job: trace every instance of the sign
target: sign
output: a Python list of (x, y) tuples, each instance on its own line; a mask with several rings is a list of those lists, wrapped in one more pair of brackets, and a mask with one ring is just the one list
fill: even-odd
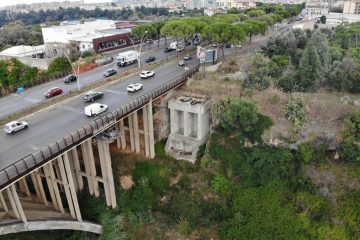
[(199, 47), (198, 45), (197, 50), (197, 57), (200, 61), (204, 62), (205, 61), (205, 57), (206, 53), (205, 48)]

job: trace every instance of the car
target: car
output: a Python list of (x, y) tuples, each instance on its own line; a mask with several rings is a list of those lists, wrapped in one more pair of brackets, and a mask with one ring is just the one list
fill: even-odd
[(155, 72), (153, 71), (142, 71), (140, 74), (140, 78), (143, 79), (149, 78), (154, 76), (155, 74)]
[(29, 128), (28, 127), (28, 123), (24, 121), (14, 121), (7, 123), (4, 127), (4, 132), (8, 134), (12, 134), (16, 132), (21, 130)]
[(197, 45), (200, 45), (201, 41), (199, 38), (195, 38), (194, 43), (195, 47)]
[(164, 50), (165, 54), (167, 52), (171, 52), (173, 49), (166, 47)]
[(226, 43), (225, 46), (227, 48), (231, 48), (231, 44), (230, 43)]
[(127, 88), (127, 91), (130, 92), (134, 92), (139, 90), (142, 89), (143, 85), (140, 83), (134, 83), (130, 84)]
[(184, 66), (184, 64), (185, 64), (183, 60), (180, 60), (178, 64), (180, 65), (178, 66)]
[(154, 56), (150, 56), (144, 61), (147, 63), (149, 63), (155, 61), (155, 57)]
[(186, 41), (185, 44), (186, 46), (191, 45), (191, 41)]
[(235, 47), (241, 49), (242, 47), (242, 45), (238, 44), (240, 45), (236, 45)]
[(176, 49), (176, 52), (182, 52), (184, 49), (185, 48), (179, 47)]
[(184, 56), (184, 60), (191, 60), (193, 58), (189, 55), (187, 54)]
[(148, 44), (152, 44), (153, 43), (153, 39), (147, 39), (146, 42)]
[(215, 44), (212, 44), (212, 47), (217, 48), (217, 44), (213, 43)]
[(55, 88), (50, 88), (49, 90), (44, 93), (44, 95), (47, 99), (48, 98), (54, 97), (63, 93), (63, 90), (62, 89), (58, 87), (53, 87)]
[(87, 117), (97, 116), (99, 114), (108, 110), (108, 105), (98, 103), (94, 103), (90, 105), (89, 105), (84, 108), (85, 115), (89, 116)]
[(70, 83), (78, 80), (77, 79), (78, 77), (76, 75), (72, 74), (67, 76), (64, 78), (64, 83)]
[(93, 91), (89, 91), (91, 92), (87, 92), (83, 97), (83, 100), (86, 102), (92, 102), (103, 97), (103, 93), (101, 92)]
[(107, 77), (117, 74), (117, 71), (116, 70), (112, 68), (113, 69), (109, 69), (104, 72), (103, 76), (106, 77)]

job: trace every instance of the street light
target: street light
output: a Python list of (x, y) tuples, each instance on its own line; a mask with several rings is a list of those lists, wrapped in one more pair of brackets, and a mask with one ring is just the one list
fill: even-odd
[[(81, 90), (80, 81), (79, 82), (80, 78), (79, 70), (80, 66), (80, 64), (79, 61), (77, 67), (78, 71), (76, 73), (75, 68), (72, 62), (69, 57), (66, 53), (67, 52), (64, 52), (67, 59), (70, 63), (74, 73), (77, 78), (77, 86), (79, 91)], [(83, 53), (84, 52), (80, 52), (80, 56), (79, 59), (80, 59)]]
[[(138, 64), (140, 70), (141, 67), (141, 52), (144, 38), (148, 32), (149, 31), (145, 31), (142, 36), (140, 40), (140, 44), (138, 54)], [(131, 37), (131, 41), (134, 47), (135, 51), (137, 50), (135, 46), (135, 44), (133, 40), (132, 39)]]

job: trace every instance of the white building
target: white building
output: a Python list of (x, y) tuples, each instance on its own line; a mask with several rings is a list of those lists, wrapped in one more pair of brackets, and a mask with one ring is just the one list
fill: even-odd
[(310, 0), (306, 2), (305, 9), (305, 18), (308, 19), (315, 19), (322, 16), (322, 15), (326, 15), (328, 12), (328, 4), (326, 1), (320, 0)]
[(360, 15), (356, 14), (352, 14), (336, 13), (328, 13), (326, 16), (326, 26), (329, 27), (336, 26), (343, 23), (348, 23), (359, 22), (360, 20)]
[(235, 0), (216, 0), (216, 6), (217, 8), (228, 9), (235, 8), (237, 4), (237, 1)]
[(61, 24), (63, 25), (58, 26), (54, 26), (42, 28), (43, 39), (45, 44), (48, 43), (60, 43), (69, 44), (70, 40), (78, 37), (90, 36), (88, 35), (96, 34), (99, 30), (112, 29), (116, 28), (114, 21), (110, 20), (98, 20), (94, 21), (81, 23), (77, 22), (65, 22)]

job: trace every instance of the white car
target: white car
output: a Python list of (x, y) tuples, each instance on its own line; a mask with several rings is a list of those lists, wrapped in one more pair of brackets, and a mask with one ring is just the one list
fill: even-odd
[(130, 92), (134, 92), (139, 90), (142, 89), (143, 85), (140, 83), (134, 83), (130, 84), (127, 88), (127, 91)]
[(143, 79), (149, 78), (154, 76), (155, 74), (155, 72), (153, 71), (142, 71), (140, 74), (140, 78)]
[(184, 61), (185, 59), (187, 61), (192, 59), (192, 57), (188, 54), (187, 53), (184, 57)]
[(88, 117), (97, 116), (99, 114), (108, 110), (108, 105), (98, 103), (94, 103), (94, 104), (89, 105), (84, 108), (85, 115), (90, 116)]
[(14, 121), (7, 123), (4, 127), (4, 132), (8, 134), (12, 134), (16, 132), (21, 130), (29, 128), (28, 127), (28, 123), (24, 121)]
[(182, 52), (184, 49), (185, 48), (179, 47), (175, 50), (178, 52)]
[(184, 66), (184, 64), (185, 64), (183, 60), (180, 60), (178, 64), (180, 65), (178, 66)]

